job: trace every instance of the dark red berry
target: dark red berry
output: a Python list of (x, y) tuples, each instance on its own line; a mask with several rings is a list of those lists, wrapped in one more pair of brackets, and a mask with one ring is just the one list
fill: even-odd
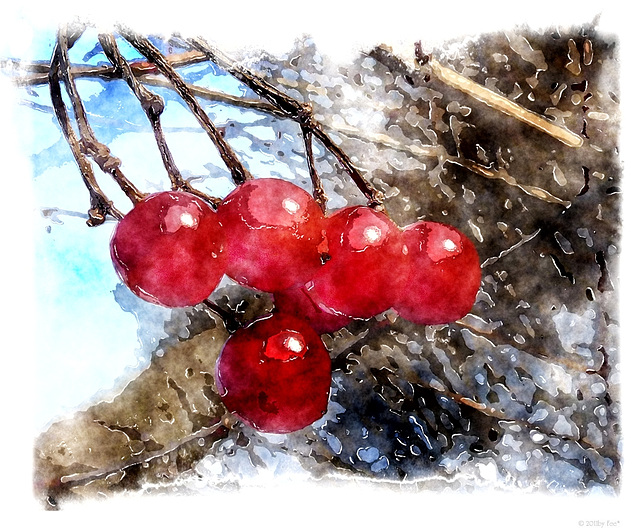
[(323, 310), (315, 303), (304, 285), (291, 286), (286, 290), (274, 293), (274, 297), (275, 311), (294, 315), (308, 323), (319, 334), (333, 332), (349, 324), (353, 319), (342, 315), (338, 315)]
[(331, 380), (331, 362), (328, 352), (317, 333), (307, 324), (297, 318), (284, 314), (273, 314), (268, 317), (254, 322), (249, 326), (234, 333), (227, 341), (218, 359), (216, 367), (216, 383), (223, 402), (228, 409), (257, 430), (272, 433), (286, 433), (302, 429), (322, 417), (327, 409)]

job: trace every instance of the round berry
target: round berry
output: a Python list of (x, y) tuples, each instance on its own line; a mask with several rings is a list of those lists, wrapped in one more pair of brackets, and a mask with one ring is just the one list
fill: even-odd
[(365, 206), (345, 208), (328, 217), (325, 224), (328, 250), (328, 259), (306, 285), (308, 292), (318, 306), (325, 311), (348, 317), (366, 319), (378, 314), (392, 306), (396, 277), (396, 266), (401, 252), (399, 228), (385, 215)]
[(321, 265), (320, 246), (323, 240), (321, 226), (324, 216), (319, 206), (306, 191), (290, 182), (273, 178), (262, 178), (247, 181), (231, 192), (219, 206), (218, 213), (227, 237), (229, 262), (226, 273), (239, 283), (262, 291), (273, 292), (285, 289), (294, 284), (307, 281)]
[(415, 323), (428, 325), (449, 323), (461, 318), (469, 312), (475, 302), (481, 279), (481, 271), (477, 252), (473, 244), (465, 235), (455, 228), (441, 223), (421, 221), (407, 227), (402, 231), (403, 257), (400, 274), (403, 279), (393, 306), (400, 316)]
[(295, 315), (306, 322), (319, 334), (335, 332), (350, 323), (352, 319), (343, 315), (338, 315), (325, 311), (316, 304), (304, 285), (296, 285), (285, 290), (274, 293), (274, 299), (275, 311)]
[(216, 213), (206, 202), (190, 193), (174, 191), (167, 191), (149, 195), (141, 201), (117, 223), (110, 245), (112, 260), (116, 271), (122, 280), (136, 295), (149, 302), (170, 307), (181, 307), (194, 305), (207, 298), (217, 286), (225, 272), (226, 262), (224, 247), (224, 235)]
[(331, 379), (331, 361), (327, 350), (319, 337), (309, 325), (294, 317), (284, 314), (273, 314), (268, 317), (254, 322), (249, 326), (234, 333), (226, 342), (216, 364), (216, 384), (223, 403), (232, 412), (259, 431), (271, 433), (286, 433), (302, 429), (320, 418), (327, 410)]

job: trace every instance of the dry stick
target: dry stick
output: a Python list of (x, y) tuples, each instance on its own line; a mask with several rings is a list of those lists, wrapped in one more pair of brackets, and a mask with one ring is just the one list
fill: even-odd
[[(49, 81), (47, 76), (49, 65), (42, 63), (13, 63), (17, 68), (30, 72), (29, 74), (15, 78), (14, 81), (18, 86), (45, 84)], [(115, 67), (111, 67), (104, 65), (96, 66), (74, 65), (71, 69), (71, 73), (74, 78), (89, 77), (100, 77), (106, 79), (121, 78), (121, 72)], [(166, 60), (175, 68), (203, 62), (208, 60), (205, 55), (199, 52), (189, 51), (178, 54), (171, 54), (166, 56)], [(144, 75), (157, 73), (157, 67), (147, 61), (134, 61), (130, 65), (133, 72), (136, 77)], [(0, 63), (0, 67), (4, 66), (4, 63)]]
[(265, 98), (270, 103), (280, 109), (287, 117), (296, 121), (303, 127), (303, 136), (305, 127), (314, 134), (318, 139), (336, 158), (347, 172), (353, 181), (367, 199), (370, 206), (381, 209), (384, 197), (382, 193), (371, 186), (363, 177), (347, 156), (333, 141), (326, 133), (312, 115), (311, 105), (301, 103), (281, 91), (274, 86), (226, 58), (219, 52), (213, 50), (207, 42), (200, 38), (187, 40), (189, 44), (205, 54), (214, 63), (224, 69), (259, 95)]
[(309, 172), (313, 185), (313, 196), (316, 202), (321, 208), (322, 212), (326, 213), (326, 207), (328, 199), (314, 163), (313, 146), (313, 134), (311, 129), (303, 125), (301, 127), (305, 148), (306, 156)]
[(583, 143), (582, 137), (575, 133), (550, 121), (543, 117), (530, 111), (516, 103), (463, 76), (455, 71), (440, 64), (437, 60), (430, 58), (428, 62), (431, 72), (439, 79), (446, 84), (464, 92), (476, 99), (545, 133), (571, 147), (580, 147)]
[(236, 184), (241, 184), (251, 177), (225, 139), (200, 105), (187, 85), (163, 55), (148, 39), (122, 27), (119, 32), (162, 73), (172, 84), (175, 89), (189, 107), (200, 124), (205, 130), (219, 151), (222, 159), (230, 170), (232, 178)]
[(81, 139), (81, 144), (85, 153), (93, 158), (103, 172), (111, 174), (114, 179), (133, 204), (142, 200), (146, 195), (139, 191), (124, 175), (120, 168), (120, 160), (111, 155), (109, 148), (98, 141), (89, 124), (85, 110), (74, 80), (69, 71), (68, 49), (80, 35), (80, 33), (71, 34), (67, 31), (59, 30), (58, 36), (60, 67), (67, 91), (72, 103)]
[(216, 198), (212, 198), (206, 194), (195, 189), (183, 179), (170, 151), (160, 123), (160, 116), (165, 107), (163, 99), (159, 95), (155, 94), (145, 87), (141, 83), (135, 75), (131, 67), (119, 50), (116, 40), (112, 34), (99, 34), (98, 39), (104, 51), (108, 58), (127, 83), (139, 101), (152, 127), (158, 148), (164, 165), (172, 185), (172, 190), (183, 190), (198, 196), (216, 205), (221, 201)]
[(162, 159), (174, 189), (179, 189), (184, 182), (167, 146), (160, 124), (159, 118), (165, 107), (164, 102), (161, 97), (153, 93), (139, 82), (133, 73), (130, 65), (121, 54), (115, 39), (112, 34), (99, 34), (98, 39), (108, 59), (121, 74), (122, 78), (126, 81), (141, 105), (152, 126)]
[(108, 214), (120, 220), (123, 216), (101, 190), (95, 178), (91, 164), (85, 155), (81, 145), (71, 125), (62, 96), (60, 85), (60, 60), (61, 50), (57, 43), (53, 55), (50, 70), (48, 75), (49, 87), (54, 111), (66, 140), (79, 167), (83, 181), (90, 193), (90, 208), (87, 221), (88, 226), (96, 226), (103, 223)]
[(223, 416), (220, 421), (211, 426), (201, 429), (196, 432), (189, 435), (170, 446), (170, 447), (140, 455), (135, 455), (120, 464), (116, 467), (94, 470), (84, 473), (73, 473), (60, 477), (60, 483), (67, 489), (71, 489), (75, 487), (81, 486), (93, 481), (103, 479), (114, 473), (125, 471), (132, 467), (144, 464), (165, 456), (180, 449), (180, 448), (196, 439), (212, 436), (216, 436), (216, 441), (225, 437), (227, 433), (226, 424), (229, 423), (226, 416)]

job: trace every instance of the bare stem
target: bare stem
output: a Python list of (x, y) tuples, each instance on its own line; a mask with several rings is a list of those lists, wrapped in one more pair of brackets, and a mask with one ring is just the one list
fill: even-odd
[(256, 75), (238, 65), (215, 50), (203, 39), (197, 38), (187, 40), (197, 50), (203, 53), (213, 62), (228, 72), (276, 107), (289, 118), (299, 123), (303, 128), (303, 136), (306, 128), (333, 154), (368, 201), (369, 206), (376, 208), (382, 208), (383, 194), (366, 181), (360, 172), (353, 164), (344, 152), (333, 142), (313, 116), (311, 106), (297, 101)]
[(88, 226), (96, 226), (103, 223), (108, 214), (120, 220), (123, 216), (113, 205), (100, 188), (97, 182), (90, 162), (84, 153), (81, 144), (72, 127), (62, 96), (60, 85), (60, 64), (61, 50), (59, 44), (56, 43), (48, 76), (50, 93), (54, 111), (66, 140), (79, 167), (83, 181), (89, 192), (90, 198), (90, 208), (87, 221)]
[[(163, 99), (158, 95), (152, 92), (139, 81), (129, 64), (119, 50), (115, 37), (110, 34), (101, 34), (98, 38), (103, 49), (108, 58), (127, 83), (139, 101), (152, 127), (158, 148), (164, 165), (172, 185), (172, 190), (183, 190), (199, 196), (210, 202), (212, 200), (209, 196), (193, 188), (188, 182), (183, 179), (170, 151), (160, 121), (160, 116), (164, 110), (165, 106)], [(219, 203), (219, 199), (212, 199), (213, 204)]]
[(308, 167), (313, 187), (313, 196), (323, 212), (326, 213), (327, 196), (325, 192), (320, 178), (315, 167), (313, 151), (313, 132), (307, 127), (303, 126), (302, 131)]
[(146, 194), (141, 193), (124, 175), (120, 169), (120, 160), (111, 155), (109, 148), (105, 145), (99, 142), (89, 124), (85, 109), (73, 78), (70, 73), (68, 54), (68, 49), (82, 33), (81, 29), (71, 33), (67, 27), (58, 32), (58, 54), (61, 73), (68, 94), (71, 100), (81, 139), (80, 143), (83, 151), (94, 159), (103, 172), (111, 174), (120, 187), (130, 200), (135, 204), (144, 198)]
[(122, 27), (119, 32), (162, 73), (172, 84), (174, 88), (189, 107), (200, 124), (207, 133), (220, 153), (221, 157), (229, 169), (235, 183), (239, 185), (252, 177), (244, 167), (220, 132), (197, 101), (193, 93), (160, 51), (146, 38)]

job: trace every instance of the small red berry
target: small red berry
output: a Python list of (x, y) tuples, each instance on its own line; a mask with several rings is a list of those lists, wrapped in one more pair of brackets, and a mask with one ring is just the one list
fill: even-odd
[(366, 319), (374, 316), (391, 307), (395, 291), (396, 269), (401, 250), (400, 241), (400, 230), (387, 216), (366, 206), (345, 208), (328, 217), (325, 226), (328, 248), (328, 259), (306, 285), (308, 292), (318, 307), (327, 312), (349, 317)]
[(117, 224), (110, 244), (111, 256), (116, 271), (122, 280), (136, 295), (149, 302), (170, 307), (192, 306), (207, 298), (219, 283), (225, 270), (224, 235), (216, 213), (206, 202), (190, 193), (173, 191), (166, 191), (149, 195), (137, 204)]
[(273, 314), (234, 333), (226, 342), (216, 364), (216, 382), (222, 401), (229, 410), (259, 431), (271, 433), (286, 433), (302, 429), (320, 418), (327, 410), (331, 379), (331, 361), (327, 350), (319, 337), (309, 325), (294, 317), (284, 314)]
[(481, 271), (477, 252), (472, 242), (461, 232), (455, 228), (441, 223), (422, 221), (408, 226), (402, 231), (403, 257), (397, 271), (402, 280), (393, 306), (400, 316), (415, 323), (428, 325), (449, 323), (461, 318), (470, 311), (476, 299), (481, 280)]
[(324, 217), (322, 211), (311, 195), (291, 182), (273, 178), (263, 178), (247, 181), (230, 193), (219, 206), (218, 213), (227, 237), (229, 259), (226, 274), (239, 283), (262, 291), (273, 292), (285, 289), (294, 284), (306, 282), (321, 265), (320, 246), (323, 240), (321, 227)]

